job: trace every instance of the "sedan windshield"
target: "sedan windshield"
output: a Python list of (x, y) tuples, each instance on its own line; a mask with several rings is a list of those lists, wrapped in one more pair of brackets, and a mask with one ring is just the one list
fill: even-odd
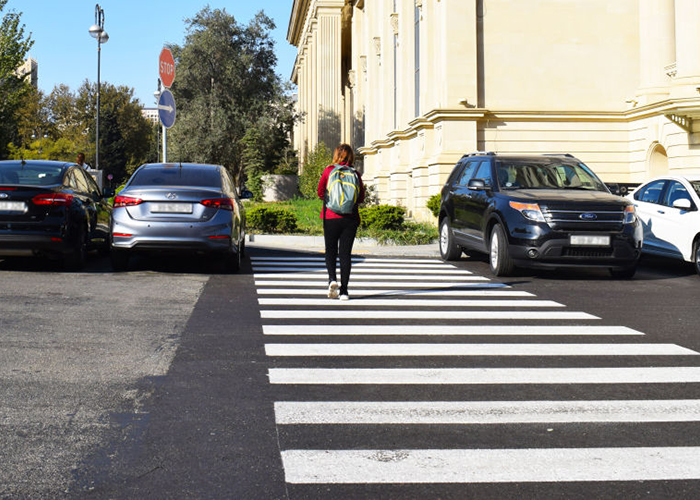
[(0, 184), (11, 185), (44, 186), (59, 184), (62, 182), (62, 166), (25, 164), (19, 162), (0, 165)]
[(501, 160), (497, 162), (498, 181), (501, 188), (506, 190), (519, 189), (573, 189), (603, 191), (607, 191), (605, 186), (588, 167), (581, 163), (569, 162), (563, 162), (557, 159), (531, 160), (512, 159), (514, 160)]

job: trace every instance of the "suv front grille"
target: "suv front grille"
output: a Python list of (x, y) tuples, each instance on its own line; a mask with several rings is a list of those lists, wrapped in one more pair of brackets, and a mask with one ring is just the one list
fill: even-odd
[(622, 229), (624, 214), (624, 206), (617, 209), (613, 209), (609, 206), (597, 206), (573, 207), (569, 205), (565, 207), (550, 204), (540, 206), (543, 215), (547, 223), (552, 229), (564, 231), (592, 231), (596, 232), (613, 231), (618, 231)]

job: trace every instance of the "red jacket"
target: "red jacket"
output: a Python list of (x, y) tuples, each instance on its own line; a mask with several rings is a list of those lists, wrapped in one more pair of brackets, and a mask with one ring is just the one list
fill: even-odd
[[(360, 188), (358, 199), (352, 214), (338, 214), (329, 209), (324, 206), (325, 210), (325, 219), (336, 219), (352, 217), (360, 221), (358, 205), (364, 201), (365, 195), (365, 188), (360, 173), (357, 172)], [(335, 165), (329, 165), (324, 170), (320, 179), (317, 191), (319, 198), (324, 199), (328, 182), (328, 178)], [(324, 219), (323, 209), (319, 218)], [(340, 163), (343, 165), (348, 165), (345, 163)]]

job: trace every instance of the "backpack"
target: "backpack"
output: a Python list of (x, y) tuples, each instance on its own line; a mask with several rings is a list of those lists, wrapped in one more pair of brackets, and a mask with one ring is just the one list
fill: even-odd
[(358, 198), (360, 189), (360, 185), (358, 176), (356, 172), (352, 167), (344, 165), (334, 165), (334, 169), (330, 172), (326, 189), (326, 198), (325, 196), (326, 207), (338, 214), (351, 214)]

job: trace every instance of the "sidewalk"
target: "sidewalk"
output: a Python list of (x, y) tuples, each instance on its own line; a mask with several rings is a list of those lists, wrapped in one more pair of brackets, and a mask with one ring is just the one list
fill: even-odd
[[(324, 236), (268, 235), (251, 234), (247, 236), (246, 247), (251, 248), (282, 249), (297, 250), (320, 253), (324, 253)], [(353, 249), (353, 254), (360, 255), (375, 255), (429, 257), (440, 258), (437, 242), (426, 245), (403, 246), (395, 245), (379, 245), (374, 239), (356, 239)]]

